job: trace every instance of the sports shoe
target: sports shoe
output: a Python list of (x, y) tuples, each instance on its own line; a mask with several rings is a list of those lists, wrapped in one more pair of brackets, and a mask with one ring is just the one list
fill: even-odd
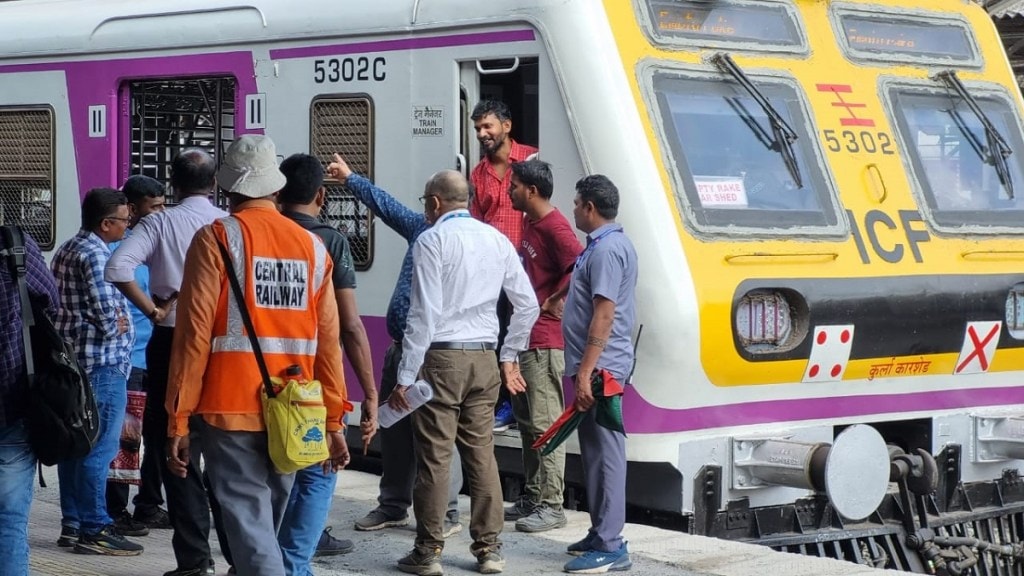
[(460, 522), (456, 521), (452, 521), (447, 519), (444, 520), (443, 527), (442, 538), (446, 539), (453, 535), (458, 533), (463, 530), (463, 526)]
[(563, 527), (567, 525), (567, 519), (563, 510), (559, 509), (557, 510), (546, 504), (540, 504), (528, 515), (520, 518), (515, 524), (515, 529), (520, 532), (533, 533), (546, 531)]
[(563, 570), (568, 573), (579, 574), (589, 574), (604, 573), (610, 571), (627, 571), (632, 566), (625, 541), (617, 551), (611, 552), (599, 550), (590, 550), (565, 564)]
[(149, 528), (144, 524), (133, 519), (132, 515), (125, 510), (114, 516), (114, 526), (118, 533), (127, 536), (145, 536), (149, 534)]
[(75, 553), (120, 556), (134, 556), (143, 553), (143, 546), (128, 540), (118, 533), (114, 525), (108, 525), (97, 533), (92, 535), (81, 533), (79, 540), (75, 544), (74, 549)]
[(352, 552), (354, 548), (354, 544), (351, 540), (334, 538), (330, 533), (334, 527), (326, 527), (321, 534), (317, 546), (313, 555), (315, 557), (340, 555)]
[[(186, 569), (180, 568), (164, 573), (163, 576), (216, 576), (216, 567), (211, 559), (206, 566)], [(233, 574), (230, 568), (228, 573)]]
[(480, 574), (497, 574), (502, 572), (505, 566), (505, 560), (497, 551), (485, 551), (477, 556), (477, 569)]
[(133, 520), (142, 524), (151, 529), (170, 529), (171, 525), (167, 511), (159, 507), (154, 508), (147, 512), (136, 506), (133, 516)]
[(520, 496), (514, 504), (504, 509), (504, 521), (516, 521), (531, 514), (538, 505), (538, 504), (531, 501), (525, 496)]
[(495, 432), (502, 432), (506, 431), (515, 423), (515, 419), (510, 402), (506, 400), (501, 402), (498, 406), (495, 412), (495, 418), (493, 430)]
[(80, 529), (66, 526), (62, 526), (60, 535), (56, 543), (60, 547), (74, 547), (80, 536)]
[(388, 516), (378, 508), (373, 509), (367, 515), (355, 522), (355, 529), (361, 531), (373, 531), (383, 529), (389, 527), (400, 527), (407, 526), (410, 521), (407, 514), (401, 518), (395, 519)]
[(403, 572), (413, 574), (420, 576), (442, 576), (443, 572), (441, 564), (441, 548), (434, 548), (432, 551), (424, 553), (415, 548), (411, 552), (398, 561), (398, 568)]
[(583, 539), (571, 544), (567, 548), (567, 553), (574, 556), (580, 556), (594, 547), (594, 542), (595, 534), (589, 530), (588, 533)]

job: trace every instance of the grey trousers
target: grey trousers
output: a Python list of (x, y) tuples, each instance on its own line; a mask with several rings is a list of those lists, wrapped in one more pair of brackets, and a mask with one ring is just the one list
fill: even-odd
[[(382, 453), (382, 474), (379, 485), (378, 509), (390, 518), (395, 519), (404, 518), (412, 505), (413, 489), (416, 476), (416, 458), (412, 427), (412, 417), (408, 416), (389, 428), (381, 428), (379, 433)], [(382, 402), (388, 398), (397, 384), (397, 369), (402, 357), (402, 346), (392, 343), (386, 352), (382, 369), (380, 398)], [(455, 451), (450, 470), (449, 501), (446, 517), (449, 522), (459, 522), (458, 495), (463, 483), (462, 463), (459, 454)]]
[(275, 472), (269, 456), (266, 432), (227, 431), (204, 423), (202, 431), (205, 461), (212, 489), (221, 505), (225, 530), (239, 576), (286, 576), (277, 537), (277, 532), (285, 513), (295, 474), (282, 475)]
[(586, 494), (591, 522), (590, 532), (597, 537), (593, 540), (595, 549), (611, 552), (619, 550), (623, 543), (622, 532), (625, 523), (626, 505), (626, 468), (625, 437), (622, 433), (611, 431), (596, 422), (596, 409), (591, 409), (585, 414), (578, 431)]

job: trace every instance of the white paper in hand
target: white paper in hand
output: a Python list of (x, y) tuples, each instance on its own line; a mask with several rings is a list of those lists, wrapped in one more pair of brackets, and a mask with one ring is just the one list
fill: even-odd
[(429, 383), (423, 380), (417, 380), (413, 385), (409, 386), (405, 396), (411, 408), (407, 411), (402, 411), (394, 410), (389, 404), (384, 404), (379, 407), (378, 414), (378, 422), (381, 428), (388, 428), (433, 398), (433, 388)]

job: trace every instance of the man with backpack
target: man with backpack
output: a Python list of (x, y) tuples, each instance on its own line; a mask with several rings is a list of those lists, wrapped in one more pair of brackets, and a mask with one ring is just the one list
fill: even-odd
[[(33, 494), (33, 475), (36, 465), (36, 457), (30, 446), (25, 422), (28, 388), (23, 334), (22, 307), (17, 272), (12, 270), (13, 256), (6, 232), (0, 238), (4, 258), (0, 270), (0, 317), (6, 321), (0, 323), (0, 549), (5, 551), (4, 566), (10, 576), (27, 576), (29, 572), (28, 520)], [(56, 285), (37, 244), (29, 235), (23, 233), (24, 255), (24, 274), (28, 295), (40, 305), (36, 309), (52, 314), (58, 301)]]

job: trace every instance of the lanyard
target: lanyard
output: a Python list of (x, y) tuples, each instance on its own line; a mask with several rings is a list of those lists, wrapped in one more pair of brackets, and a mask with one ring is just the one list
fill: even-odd
[(591, 240), (580, 255), (577, 257), (574, 269), (579, 269), (583, 264), (590, 251), (606, 236), (614, 232), (622, 232), (622, 228), (613, 228), (604, 232)]
[(467, 211), (461, 211), (459, 212), (452, 212), (445, 215), (437, 222), (437, 226), (441, 224), (448, 220), (455, 218), (470, 218), (471, 214)]

